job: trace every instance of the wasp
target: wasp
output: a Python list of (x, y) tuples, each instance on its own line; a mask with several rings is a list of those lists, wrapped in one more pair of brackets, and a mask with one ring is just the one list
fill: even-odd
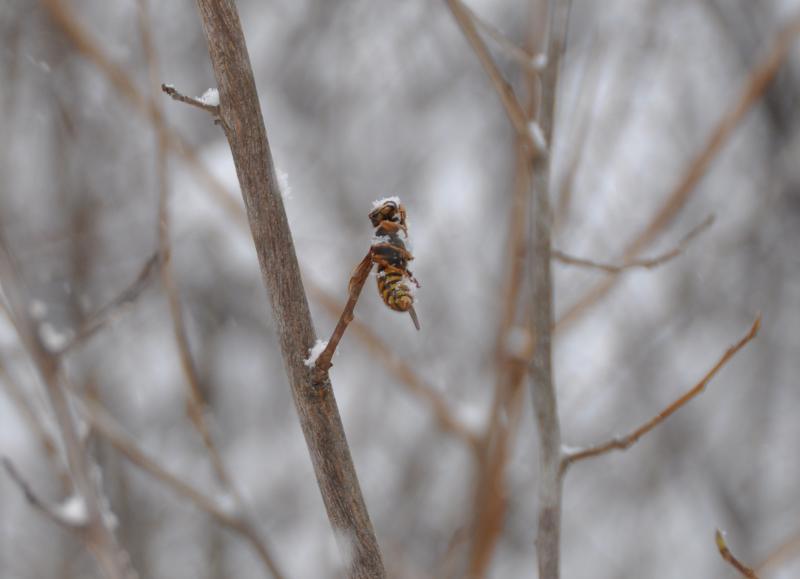
[(410, 283), (419, 288), (419, 284), (407, 266), (414, 258), (403, 239), (408, 239), (408, 231), (406, 221), (406, 210), (397, 197), (392, 197), (375, 202), (373, 211), (368, 214), (375, 231), (370, 254), (373, 264), (377, 265), (377, 281), (378, 291), (386, 306), (396, 311), (409, 313), (417, 330), (421, 329), (413, 304), (414, 298)]

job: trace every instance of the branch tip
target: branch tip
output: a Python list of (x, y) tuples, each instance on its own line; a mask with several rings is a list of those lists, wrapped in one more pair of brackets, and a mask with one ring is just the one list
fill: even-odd
[(721, 557), (739, 572), (744, 577), (752, 579), (758, 579), (758, 576), (754, 570), (744, 564), (736, 558), (730, 550), (725, 540), (724, 533), (718, 529), (715, 530), (715, 542)]
[(208, 89), (203, 96), (198, 98), (186, 96), (181, 93), (172, 84), (162, 84), (160, 89), (174, 100), (199, 108), (211, 114), (215, 117), (215, 123), (221, 123), (219, 99), (219, 96), (215, 89)]
[(571, 464), (578, 461), (603, 455), (615, 450), (626, 450), (701, 393), (722, 367), (746, 345), (757, 336), (761, 323), (761, 315), (757, 314), (749, 330), (740, 340), (730, 347), (726, 351), (709, 371), (695, 385), (649, 420), (628, 434), (621, 437), (617, 436), (603, 443), (575, 451), (565, 452), (562, 456), (560, 469), (563, 474)]

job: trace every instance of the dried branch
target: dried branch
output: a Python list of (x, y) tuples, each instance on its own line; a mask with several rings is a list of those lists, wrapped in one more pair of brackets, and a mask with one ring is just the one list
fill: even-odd
[(108, 412), (96, 402), (84, 399), (77, 407), (81, 414), (90, 426), (124, 457), (136, 466), (149, 474), (179, 495), (189, 500), (198, 508), (213, 517), (218, 523), (245, 538), (255, 550), (259, 558), (275, 579), (284, 578), (269, 550), (264, 539), (260, 537), (254, 524), (246, 518), (246, 511), (238, 508), (234, 511), (227, 509), (217, 501), (170, 472), (142, 451)]
[(208, 103), (201, 98), (190, 97), (182, 94), (176, 90), (174, 86), (166, 84), (161, 84), (161, 90), (168, 95), (174, 100), (199, 108), (211, 114), (216, 118), (219, 118), (220, 106), (218, 105), (213, 105)]
[[(704, 146), (691, 161), (685, 173), (643, 230), (629, 242), (623, 254), (623, 263), (633, 259), (654, 241), (659, 234), (669, 225), (694, 192), (695, 188), (753, 106), (758, 102), (767, 90), (790, 53), (794, 40), (800, 32), (800, 15), (781, 30), (765, 58), (752, 70), (739, 95), (716, 125)], [(571, 325), (592, 306), (602, 299), (614, 286), (618, 278), (607, 278), (591, 289), (562, 315), (555, 326), (559, 332)]]
[(763, 560), (757, 567), (756, 572), (760, 574), (775, 567), (787, 559), (797, 555), (800, 551), (800, 533), (796, 533), (784, 541), (767, 556)]
[(57, 472), (62, 489), (65, 493), (71, 489), (71, 481), (60, 459), (57, 444), (45, 427), (19, 384), (13, 379), (4, 362), (0, 359), (0, 380), (4, 385), (9, 397), (16, 406), (21, 416), (38, 440), (48, 460)]
[[(200, 434), (211, 461), (216, 478), (234, 502), (238, 517), (224, 519), (219, 516), (228, 514), (215, 509), (214, 516), (238, 533), (250, 543), (271, 575), (277, 579), (283, 577), (263, 538), (259, 534), (255, 526), (246, 516), (247, 510), (243, 497), (236, 487), (226, 467), (214, 440), (205, 413), (205, 401), (202, 393), (201, 382), (191, 353), (177, 286), (171, 262), (169, 195), (167, 168), (169, 133), (164, 123), (155, 125), (157, 139), (156, 160), (159, 192), (158, 215), (158, 242), (161, 278), (167, 294), (174, 335), (178, 349), (181, 365), (188, 388), (188, 414), (193, 425)], [(139, 0), (139, 26), (151, 84), (156, 92), (159, 86), (158, 79), (160, 75), (156, 50), (150, 31), (150, 23), (146, 0)], [(201, 108), (211, 113), (218, 119), (219, 107), (181, 95), (171, 87), (160, 85), (161, 89), (175, 99)], [(211, 506), (208, 499), (173, 477), (163, 477), (175, 488), (187, 493), (206, 507)], [(157, 476), (169, 474), (151, 463), (149, 471)], [(154, 95), (154, 107), (161, 114), (161, 107)], [(138, 453), (139, 464), (146, 464), (145, 457)], [(128, 445), (127, 456), (136, 455)], [(123, 440), (118, 435), (117, 442)]]
[(167, 184), (166, 165), (166, 149), (163, 133), (159, 133), (156, 157), (159, 179), (158, 230), (158, 241), (160, 261), (160, 275), (167, 297), (174, 338), (178, 351), (181, 369), (186, 380), (187, 390), (187, 410), (190, 421), (201, 436), (210, 458), (216, 477), (229, 492), (238, 497), (220, 454), (212, 437), (205, 412), (205, 402), (201, 382), (191, 351), (184, 318), (171, 261), (170, 220), (168, 205), (169, 192)]
[(524, 68), (528, 73), (538, 74), (543, 68), (546, 62), (543, 56), (534, 57), (525, 50), (515, 44), (505, 36), (502, 32), (482, 18), (468, 6), (462, 3), (461, 7), (469, 16), (478, 28), (495, 41), (500, 49), (510, 58)]
[(446, 0), (448, 6), (453, 14), (463, 33), (480, 61), (492, 84), (499, 96), (508, 118), (516, 132), (525, 145), (527, 153), (533, 158), (545, 155), (548, 141), (544, 143), (538, 143), (531, 133), (528, 119), (511, 86), (504, 78), (490, 54), (486, 45), (477, 30), (477, 26), (471, 14), (461, 0)]
[(57, 525), (71, 532), (75, 532), (79, 534), (84, 532), (86, 525), (84, 521), (67, 519), (53, 507), (40, 498), (36, 494), (16, 469), (11, 461), (6, 457), (2, 457), (2, 463), (9, 476), (20, 489), (29, 504)]
[(315, 335), (291, 235), (273, 163), (248, 54), (237, 10), (232, 0), (197, 0), (220, 95), (222, 125), (231, 148), (265, 285), (268, 292), (283, 358), (322, 497), (342, 551), (350, 555), (349, 577), (379, 579), (386, 576), (374, 531), (362, 496), (329, 377), (316, 381), (313, 370), (303, 365), (306, 354), (315, 341)]
[(372, 250), (370, 250), (357, 266), (352, 275), (348, 288), (349, 296), (338, 322), (325, 348), (317, 359), (314, 369), (316, 382), (323, 382), (332, 364), (331, 359), (343, 335), (354, 316), (353, 312), (370, 271), (373, 265), (372, 258)]
[(715, 542), (722, 558), (737, 570), (742, 576), (753, 579), (758, 579), (757, 573), (739, 561), (731, 552), (728, 547), (723, 534), (718, 528), (715, 533)]
[(674, 248), (653, 258), (643, 259), (631, 259), (619, 265), (607, 264), (572, 256), (558, 250), (553, 250), (552, 257), (564, 264), (596, 269), (613, 274), (618, 274), (630, 269), (638, 268), (653, 269), (675, 258), (683, 253), (691, 241), (711, 227), (715, 219), (712, 214), (682, 238)]
[(605, 454), (613, 450), (625, 450), (634, 444), (642, 437), (651, 431), (694, 398), (704, 391), (707, 385), (727, 362), (731, 359), (746, 345), (755, 338), (760, 328), (761, 318), (759, 314), (745, 336), (727, 350), (723, 355), (699, 382), (649, 420), (624, 437), (616, 437), (603, 443), (588, 448), (566, 453), (562, 459), (561, 470), (564, 471), (573, 463)]
[(124, 309), (133, 304), (148, 286), (151, 280), (151, 275), (159, 261), (159, 254), (154, 254), (147, 261), (136, 276), (134, 282), (109, 302), (90, 315), (84, 322), (72, 338), (57, 352), (57, 356), (65, 356), (75, 348), (89, 339), (102, 329), (112, 320), (122, 313)]
[(188, 142), (168, 126), (161, 111), (156, 105), (153, 99), (146, 98), (139, 90), (124, 68), (115, 63), (96, 41), (82, 27), (74, 17), (75, 12), (64, 6), (63, 0), (43, 0), (44, 5), (53, 21), (73, 45), (76, 50), (88, 59), (128, 103), (144, 116), (155, 126), (166, 134), (168, 148), (180, 157), (201, 180), (205, 182), (209, 189), (216, 194), (227, 214), (239, 222), (242, 218), (241, 207), (222, 182), (210, 171), (194, 149)]
[[(530, 317), (530, 304), (526, 300), (520, 303), (525, 270), (529, 259), (528, 232), (533, 167), (521, 139), (517, 136), (514, 143), (516, 166), (513, 193), (509, 218), (508, 272), (495, 346), (495, 359), (497, 374), (487, 425), (480, 442), (473, 508), (469, 554), (468, 577), (485, 577), (502, 532), (507, 511), (506, 469), (517, 436), (523, 405), (524, 385), (533, 345), (527, 324)], [(526, 53), (532, 54), (539, 50), (546, 31), (542, 11), (543, 3), (535, 2), (530, 6), (526, 38)], [(538, 72), (526, 67), (523, 71), (524, 107), (526, 118), (533, 118), (538, 107), (539, 87)], [(524, 343), (513, 343), (520, 337), (527, 338)]]
[(118, 543), (104, 513), (107, 507), (92, 471), (94, 467), (82, 443), (60, 379), (60, 361), (58, 356), (49, 351), (37, 332), (24, 304), (19, 280), (14, 261), (3, 239), (0, 239), (0, 279), (3, 291), (8, 304), (7, 312), (18, 335), (20, 342), (28, 354), (43, 384), (57, 423), (60, 436), (63, 442), (68, 466), (76, 497), (85, 503), (87, 519), (86, 529), (82, 536), (84, 543), (94, 556), (104, 575), (110, 579), (125, 579), (134, 575), (129, 556)]
[[(532, 239), (531, 253), (532, 295), (531, 308), (532, 328), (535, 339), (529, 368), (530, 384), (539, 441), (538, 519), (536, 541), (536, 551), (540, 579), (558, 579), (560, 572), (560, 542), (563, 481), (561, 474), (561, 435), (552, 365), (553, 290), (551, 269), (552, 225), (550, 194), (551, 157), (534, 159), (531, 217)], [(552, 144), (554, 131), (559, 70), (568, 28), (570, 0), (554, 0), (549, 3), (549, 15), (547, 64), (542, 74), (541, 100), (538, 113), (538, 120), (545, 142)]]
[[(369, 351), (375, 354), (389, 371), (396, 376), (401, 383), (406, 385), (411, 394), (428, 403), (441, 429), (462, 440), (473, 453), (477, 452), (479, 443), (478, 437), (453, 414), (447, 401), (435, 388), (421, 377), (412, 366), (398, 357), (394, 349), (377, 333), (369, 326), (355, 317), (350, 324), (351, 331)], [(309, 292), (334, 318), (342, 309), (341, 303), (307, 277), (306, 282)]]

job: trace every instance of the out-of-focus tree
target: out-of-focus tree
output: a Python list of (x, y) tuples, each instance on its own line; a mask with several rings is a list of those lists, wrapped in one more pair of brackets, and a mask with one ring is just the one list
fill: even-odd
[[(369, 278), (329, 372), (362, 491), (389, 577), (526, 577), (542, 565), (542, 483), (556, 463), (561, 533), (553, 537), (562, 577), (736, 576), (714, 545), (714, 528), (728, 530), (731, 558), (763, 578), (795, 577), (798, 572), (798, 365), (800, 153), (799, 6), (795, 0), (572, 1), (568, 19), (554, 24), (546, 2), (260, 2), (241, 0), (238, 5), (283, 201), (317, 335), (329, 337), (344, 306), (350, 274), (370, 245), (369, 213), (373, 199), (399, 194), (407, 209), (421, 331), (385, 307)], [(140, 577), (331, 577), (343, 575), (351, 563), (329, 524), (294, 407), (281, 350), (282, 322), (270, 313), (228, 143), (214, 116), (170, 101), (158, 88), (162, 82), (199, 96), (217, 83), (195, 3), (10, 0), (0, 7), (0, 230), (2, 238), (0, 348), (0, 450), (14, 476), (0, 477), (0, 575), (10, 577), (100, 577), (134, 568)], [(562, 439), (549, 463), (539, 449), (542, 408), (528, 369), (547, 318), (552, 318), (552, 411)], [(552, 283), (542, 289), (532, 230), (551, 222)], [(725, 361), (701, 395), (702, 380), (732, 345), (737, 345), (760, 310), (759, 338)], [(531, 332), (541, 295), (550, 292), (553, 308)], [(691, 401), (657, 417), (698, 384)], [(628, 451), (599, 455), (634, 440)]]

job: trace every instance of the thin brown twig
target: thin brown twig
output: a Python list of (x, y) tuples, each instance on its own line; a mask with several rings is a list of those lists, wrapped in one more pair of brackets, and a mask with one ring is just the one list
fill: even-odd
[[(412, 366), (397, 356), (394, 349), (376, 332), (369, 326), (354, 317), (349, 327), (351, 331), (369, 351), (374, 353), (387, 369), (395, 375), (408, 389), (411, 394), (428, 403), (441, 429), (453, 435), (464, 442), (473, 453), (477, 453), (479, 444), (478, 437), (453, 414), (447, 401), (435, 388), (421, 377)], [(342, 310), (341, 303), (306, 276), (306, 285), (310, 294), (334, 317)]]
[[(109, 81), (116, 90), (137, 110), (145, 114), (149, 121), (158, 127), (162, 127), (170, 135), (169, 142), (170, 150), (180, 155), (190, 168), (202, 179), (208, 183), (212, 197), (221, 207), (229, 217), (242, 227), (247, 227), (246, 214), (230, 190), (211, 173), (191, 146), (171, 129), (150, 102), (145, 99), (119, 66), (112, 62), (95, 41), (89, 36), (63, 7), (60, 0), (47, 0), (46, 6), (57, 24), (80, 52), (88, 58)], [(435, 401), (437, 393), (431, 388), (411, 386), (412, 392), (428, 392), (421, 397)], [(446, 407), (446, 403), (442, 402), (434, 405), (434, 413), (447, 416), (440, 411)], [(331, 295), (321, 288), (317, 288), (318, 293), (327, 297), (329, 301), (333, 299)], [(416, 379), (411, 382), (417, 386), (424, 385), (424, 381)], [(446, 420), (444, 424), (456, 424), (457, 421)], [(453, 428), (452, 432), (457, 432), (460, 428)], [(413, 373), (402, 372), (410, 377)], [(407, 370), (409, 365), (401, 363)], [(443, 426), (447, 430), (452, 430), (447, 426)], [(432, 391), (434, 396), (428, 396)]]
[(326, 346), (317, 359), (314, 365), (315, 379), (316, 383), (323, 383), (332, 364), (331, 360), (336, 349), (348, 326), (353, 319), (353, 313), (362, 290), (373, 264), (372, 259), (372, 250), (370, 250), (358, 265), (352, 274), (348, 289), (348, 299), (330, 338)]
[(98, 566), (108, 579), (125, 579), (134, 573), (127, 553), (118, 542), (104, 514), (108, 507), (95, 478), (92, 474), (93, 463), (81, 441), (76, 422), (70, 408), (60, 375), (60, 358), (48, 349), (41, 339), (23, 301), (22, 283), (13, 258), (4, 240), (0, 236), (0, 279), (5, 297), (8, 303), (7, 312), (17, 333), (20, 343), (25, 350), (43, 385), (53, 412), (64, 447), (67, 463), (75, 494), (86, 506), (87, 527), (80, 537), (89, 551), (93, 554)]
[[(507, 499), (506, 468), (515, 443), (522, 410), (523, 387), (533, 344), (528, 326), (530, 306), (526, 301), (521, 309), (519, 301), (529, 251), (528, 234), (533, 166), (530, 162), (523, 141), (517, 136), (515, 140), (516, 168), (509, 223), (508, 271), (495, 347), (495, 357), (497, 376), (486, 429), (481, 437), (477, 465), (469, 553), (468, 576), (477, 577), (485, 576), (502, 533), (507, 512)], [(531, 54), (540, 49), (545, 32), (546, 20), (541, 2), (529, 10), (526, 40), (526, 53)], [(538, 70), (524, 69), (525, 107), (526, 118), (532, 118), (536, 114), (539, 94)], [(525, 339), (525, 343), (512, 345), (512, 332)]]
[(57, 355), (63, 357), (69, 353), (80, 344), (84, 343), (107, 325), (113, 319), (119, 315), (129, 306), (135, 303), (137, 299), (148, 286), (152, 278), (151, 275), (159, 261), (159, 256), (156, 252), (147, 260), (132, 283), (115, 297), (88, 317), (70, 340), (58, 351)]
[(742, 576), (752, 579), (758, 579), (758, 576), (756, 572), (739, 561), (733, 554), (728, 547), (723, 534), (718, 528), (715, 533), (715, 541), (721, 557), (737, 570)]
[[(628, 243), (623, 255), (623, 262), (633, 259), (656, 239), (659, 234), (669, 225), (688, 200), (702, 178), (748, 113), (767, 90), (790, 53), (795, 38), (800, 32), (800, 16), (793, 19), (780, 31), (765, 58), (755, 66), (745, 82), (738, 96), (722, 116), (703, 147), (694, 157), (679, 181), (650, 220), (647, 226)], [(570, 326), (612, 289), (619, 278), (604, 279), (591, 289), (562, 315), (556, 323), (556, 331), (562, 331)]]
[[(206, 183), (213, 199), (219, 203), (226, 214), (238, 224), (244, 227), (248, 225), (243, 208), (229, 190), (208, 168), (188, 142), (168, 126), (164, 119), (142, 95), (122, 68), (112, 61), (93, 38), (81, 27), (70, 11), (65, 9), (61, 0), (44, 0), (46, 7), (54, 21), (79, 52), (95, 65), (122, 97), (156, 126), (163, 127), (169, 136), (168, 143), (171, 151), (179, 155), (192, 171)], [(363, 526), (360, 535), (367, 532), (367, 526)], [(319, 406), (331, 405), (331, 400)], [(438, 416), (440, 408), (433, 408)], [(353, 477), (345, 473), (348, 480)]]
[(631, 259), (621, 264), (608, 264), (582, 258), (576, 257), (556, 249), (552, 251), (553, 258), (564, 264), (600, 270), (612, 274), (618, 274), (628, 270), (636, 268), (653, 269), (662, 265), (682, 254), (690, 243), (694, 239), (711, 227), (715, 219), (712, 214), (682, 238), (674, 248), (653, 258), (639, 259)]
[(65, 493), (71, 489), (72, 483), (59, 456), (58, 448), (54, 439), (44, 426), (41, 420), (20, 386), (11, 376), (4, 362), (0, 359), (0, 380), (5, 386), (6, 391), (27, 424), (38, 440), (48, 460), (57, 472), (62, 489)]
[(525, 144), (526, 150), (532, 158), (540, 157), (546, 154), (547, 141), (539, 143), (532, 137), (529, 125), (528, 118), (518, 100), (511, 85), (505, 79), (492, 58), (486, 45), (477, 30), (477, 26), (470, 13), (461, 0), (445, 0), (465, 36), (486, 72), (502, 103), (508, 118), (516, 132)]
[(600, 456), (614, 450), (626, 450), (698, 395), (703, 392), (707, 385), (723, 367), (745, 346), (755, 338), (760, 328), (761, 316), (758, 314), (745, 336), (729, 348), (699, 382), (650, 419), (623, 437), (616, 437), (603, 443), (565, 454), (562, 459), (561, 469), (563, 473), (572, 464), (579, 461)]
[(216, 118), (219, 118), (220, 106), (208, 104), (200, 98), (191, 97), (181, 94), (174, 86), (167, 84), (161, 84), (161, 90), (168, 95), (174, 100), (199, 108), (211, 114)]
[(69, 520), (63, 516), (54, 508), (36, 494), (31, 487), (18, 471), (10, 459), (6, 457), (2, 457), (2, 463), (8, 475), (20, 489), (29, 504), (53, 522), (67, 530), (72, 532), (83, 533), (87, 526), (87, 522), (78, 519), (74, 520)]
[(756, 570), (757, 573), (762, 573), (778, 565), (787, 559), (797, 555), (800, 551), (800, 532), (785, 540), (769, 554), (768, 554), (758, 566)]
[(595, 116), (592, 104), (598, 101), (600, 80), (604, 69), (600, 64), (605, 46), (600, 40), (598, 34), (594, 34), (590, 42), (589, 54), (591, 61), (584, 66), (588, 71), (582, 72), (577, 94), (580, 95), (574, 108), (578, 113), (571, 115), (574, 128), (569, 141), (572, 145), (563, 164), (565, 168), (556, 192), (557, 197), (553, 220), (554, 238), (566, 227), (569, 220), (576, 180), (582, 165), (584, 157), (589, 149), (589, 141), (588, 136), (593, 128)]
[(101, 406), (96, 402), (84, 399), (77, 406), (78, 410), (90, 426), (124, 457), (134, 465), (149, 474), (179, 495), (189, 500), (198, 508), (213, 517), (218, 523), (243, 537), (250, 543), (263, 563), (276, 579), (280, 579), (284, 576), (277, 566), (264, 541), (258, 534), (254, 526), (244, 517), (245, 513), (240, 510), (232, 512), (222, 506), (219, 502), (172, 473), (146, 454), (124, 431), (114, 418)]
[(467, 5), (462, 3), (462, 7), (478, 27), (488, 36), (493, 39), (504, 53), (510, 58), (521, 66), (528, 72), (533, 74), (537, 74), (542, 70), (544, 62), (544, 57), (542, 54), (539, 59), (543, 61), (542, 63), (537, 62), (537, 59), (525, 50), (514, 43), (496, 27), (485, 20)]
[[(468, 577), (481, 577), (485, 575), (503, 528), (506, 511), (506, 494), (505, 469), (515, 433), (514, 417), (519, 414), (522, 405), (511, 401), (520, 392), (530, 352), (522, 352), (518, 347), (510, 348), (511, 331), (528, 332), (515, 324), (527, 250), (527, 219), (530, 197), (530, 163), (518, 137), (515, 143), (517, 167), (509, 222), (508, 272), (495, 348), (495, 363), (498, 372), (486, 427), (480, 439), (473, 507), (472, 534), (469, 552)], [(509, 417), (508, 421), (502, 420), (504, 411)], [(530, 339), (526, 346), (533, 345)]]
[(178, 350), (180, 364), (187, 387), (187, 412), (190, 420), (200, 435), (209, 455), (216, 476), (225, 488), (232, 492), (234, 488), (212, 436), (205, 412), (206, 404), (200, 379), (191, 351), (182, 307), (171, 261), (170, 218), (168, 207), (169, 190), (167, 186), (166, 171), (164, 164), (166, 154), (162, 132), (158, 139), (159, 143), (157, 157), (159, 181), (158, 228), (158, 240), (160, 260), (160, 275), (167, 298), (174, 339)]
[(226, 213), (238, 222), (242, 222), (244, 216), (236, 199), (222, 182), (208, 169), (192, 146), (182, 137), (168, 126), (163, 115), (153, 99), (146, 98), (140, 91), (123, 68), (114, 62), (93, 38), (88, 34), (74, 17), (74, 12), (65, 7), (62, 0), (43, 0), (46, 9), (55, 23), (78, 51), (94, 64), (121, 96), (160, 130), (167, 134), (167, 143), (171, 151), (175, 152), (206, 184), (216, 195)]
[[(157, 232), (161, 279), (167, 296), (174, 336), (178, 349), (180, 364), (187, 383), (187, 411), (190, 420), (202, 439), (217, 479), (225, 490), (233, 499), (240, 512), (245, 512), (244, 501), (226, 468), (220, 452), (212, 436), (205, 412), (206, 406), (202, 390), (201, 381), (190, 347), (176, 280), (172, 266), (172, 248), (170, 236), (171, 222), (169, 208), (170, 191), (167, 170), (169, 136), (164, 124), (156, 125), (156, 163), (158, 187), (158, 227)], [(153, 94), (153, 108), (163, 117), (163, 110), (156, 96), (159, 86), (160, 70), (155, 46), (150, 30), (151, 26), (146, 0), (139, 0), (139, 27)], [(161, 89), (175, 99), (204, 109), (218, 117), (219, 106), (207, 108), (207, 104), (181, 95), (173, 88), (161, 85)], [(267, 553), (268, 569), (274, 575), (276, 571), (274, 560), (264, 543), (255, 545), (258, 550)]]

